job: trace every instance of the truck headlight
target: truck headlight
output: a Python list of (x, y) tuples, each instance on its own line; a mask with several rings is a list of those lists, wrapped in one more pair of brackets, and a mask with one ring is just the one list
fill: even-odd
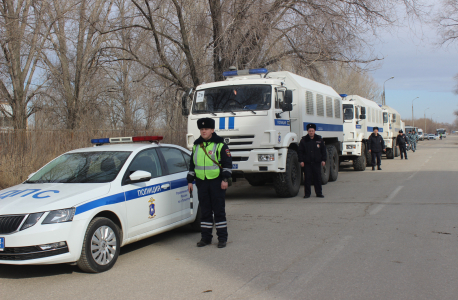
[(33, 226), (37, 223), (44, 213), (45, 212), (39, 212), (41, 213), (37, 213), (29, 214), (29, 215), (26, 220), (22, 226), (20, 230), (24, 230)]
[(42, 223), (43, 224), (52, 224), (57, 223), (68, 222), (72, 221), (75, 213), (75, 208), (71, 208), (67, 209), (64, 209), (52, 211), (50, 212)]
[(258, 154), (258, 161), (275, 161), (275, 155), (273, 154)]
[(347, 145), (346, 147), (347, 151), (349, 149), (356, 149), (356, 145)]

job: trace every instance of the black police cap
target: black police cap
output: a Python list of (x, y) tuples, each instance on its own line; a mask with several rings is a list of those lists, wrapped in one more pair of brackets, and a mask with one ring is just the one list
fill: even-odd
[(399, 130), (399, 133), (403, 133), (403, 130)]
[(202, 118), (197, 120), (198, 129), (206, 128), (209, 129), (215, 129), (215, 123), (214, 119), (208, 118)]
[(316, 125), (312, 123), (309, 123), (306, 127), (307, 130), (311, 128), (315, 129), (316, 131)]
[(373, 132), (375, 130), (379, 130), (379, 127), (375, 126), (374, 128), (373, 126)]

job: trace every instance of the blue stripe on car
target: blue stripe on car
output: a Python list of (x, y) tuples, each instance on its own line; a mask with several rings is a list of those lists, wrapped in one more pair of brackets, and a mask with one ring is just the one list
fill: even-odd
[[(99, 207), (104, 206), (115, 204), (126, 201), (132, 200), (150, 195), (156, 194), (171, 190), (176, 189), (187, 186), (187, 182), (186, 178), (182, 178), (177, 180), (172, 181), (168, 181), (153, 185), (147, 186), (117, 194), (112, 195), (89, 202), (76, 207), (75, 215), (77, 215)], [(161, 186), (168, 183), (171, 185), (167, 188), (162, 190)]]

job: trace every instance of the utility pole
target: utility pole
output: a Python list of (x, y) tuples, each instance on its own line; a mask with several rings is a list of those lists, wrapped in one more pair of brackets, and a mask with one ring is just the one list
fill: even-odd
[(412, 102), (412, 125), (414, 128), (414, 109), (413, 104), (414, 100), (418, 99), (420, 97), (417, 97), (413, 99)]
[(424, 111), (424, 115), (425, 125), (424, 131), (425, 129), (424, 136), (427, 132), (426, 123), (426, 117), (425, 113), (427, 109), (428, 109), (430, 108), (426, 108)]
[(393, 79), (394, 77), (394, 76), (386, 80), (385, 81), (383, 85), (383, 93), (382, 97), (383, 95), (382, 99), (383, 97), (382, 101), (382, 105), (386, 105), (385, 96), (385, 83), (389, 80)]

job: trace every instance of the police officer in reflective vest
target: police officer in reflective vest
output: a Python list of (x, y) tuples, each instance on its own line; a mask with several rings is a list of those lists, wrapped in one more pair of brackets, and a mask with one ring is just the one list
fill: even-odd
[(304, 173), (304, 189), (305, 193), (304, 198), (309, 198), (311, 194), (311, 181), (313, 177), (315, 192), (317, 197), (324, 198), (322, 191), (322, 185), (321, 172), (322, 166), (325, 166), (327, 157), (326, 147), (322, 138), (320, 135), (315, 134), (316, 125), (311, 123), (306, 126), (308, 134), (302, 138), (299, 144), (298, 155), (299, 161)]
[(187, 177), (189, 193), (193, 188), (192, 183), (195, 179), (198, 190), (198, 196), (201, 213), (201, 239), (197, 244), (198, 247), (203, 247), (211, 243), (213, 237), (212, 235), (213, 223), (215, 224), (218, 241), (218, 248), (225, 248), (228, 236), (225, 208), (225, 193), (228, 186), (228, 180), (231, 176), (232, 170), (232, 158), (228, 146), (225, 144), (223, 139), (214, 133), (215, 125), (215, 121), (210, 118), (203, 118), (196, 121), (201, 135), (194, 143), (189, 170)]

